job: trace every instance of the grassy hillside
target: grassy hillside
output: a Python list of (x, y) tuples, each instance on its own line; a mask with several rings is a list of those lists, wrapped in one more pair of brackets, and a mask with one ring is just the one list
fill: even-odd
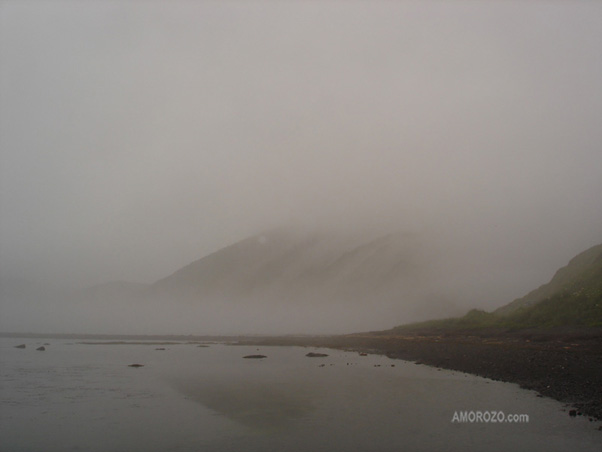
[(537, 304), (563, 293), (567, 296), (582, 290), (589, 291), (589, 296), (594, 296), (596, 292), (600, 287), (602, 260), (602, 244), (593, 247), (575, 256), (568, 264), (557, 271), (551, 281), (532, 291), (523, 297), (516, 300), (496, 310), (495, 313), (501, 315), (508, 315), (517, 311)]
[(602, 327), (602, 245), (597, 245), (580, 254), (570, 261), (566, 267), (561, 268), (550, 282), (492, 313), (474, 309), (462, 317), (430, 321), (404, 325), (394, 328), (396, 332), (424, 330), (476, 330), (489, 328), (512, 329), (535, 328), (576, 327)]

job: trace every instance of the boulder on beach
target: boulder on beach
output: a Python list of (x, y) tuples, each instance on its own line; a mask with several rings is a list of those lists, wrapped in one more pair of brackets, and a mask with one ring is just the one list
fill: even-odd
[(15, 346), (15, 348), (24, 349), (26, 348), (26, 344), (22, 344)]
[(330, 356), (327, 354), (311, 352), (304, 355), (307, 357), (325, 357)]
[(128, 365), (128, 367), (133, 367), (135, 368), (144, 367), (144, 365), (135, 363), (133, 364)]
[(35, 349), (38, 351), (44, 351), (47, 349), (43, 346), (41, 346)]
[(267, 356), (263, 355), (255, 354), (257, 355), (249, 355), (242, 357), (245, 359), (260, 359), (267, 358)]

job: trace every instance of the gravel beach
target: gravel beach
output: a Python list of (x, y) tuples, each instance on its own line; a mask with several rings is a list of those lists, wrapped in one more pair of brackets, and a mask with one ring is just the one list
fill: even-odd
[(385, 355), (391, 358), (407, 360), (427, 365), (469, 373), (496, 380), (519, 384), (523, 388), (536, 391), (543, 396), (549, 397), (568, 404), (567, 415), (573, 408), (577, 415), (587, 416), (593, 419), (602, 419), (602, 334), (598, 331), (582, 334), (559, 332), (523, 332), (513, 333), (492, 333), (478, 336), (459, 332), (451, 334), (439, 334), (435, 332), (427, 332), (399, 335), (383, 333), (370, 333), (339, 336), (258, 338), (240, 342), (267, 345), (293, 345), (329, 347)]

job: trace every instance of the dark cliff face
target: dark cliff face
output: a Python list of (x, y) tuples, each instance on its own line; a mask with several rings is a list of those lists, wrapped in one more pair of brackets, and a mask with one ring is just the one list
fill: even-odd
[(602, 288), (602, 244), (600, 244), (588, 249), (571, 259), (567, 266), (563, 267), (557, 271), (553, 278), (547, 283), (532, 291), (523, 297), (515, 300), (495, 311), (496, 314), (503, 315), (509, 315), (518, 311), (538, 304), (553, 297), (562, 295), (565, 296), (578, 293), (587, 294), (592, 297), (600, 296), (600, 291)]

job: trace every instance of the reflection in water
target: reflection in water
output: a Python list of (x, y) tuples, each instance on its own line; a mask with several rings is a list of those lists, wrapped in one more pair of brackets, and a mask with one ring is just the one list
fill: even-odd
[(307, 417), (315, 408), (313, 401), (317, 395), (314, 391), (310, 391), (308, 387), (303, 387), (302, 382), (289, 383), (274, 381), (263, 381), (246, 378), (231, 378), (227, 379), (219, 378), (178, 380), (173, 382), (174, 387), (189, 398), (230, 419), (254, 430), (265, 432), (287, 429), (297, 421)]
[[(356, 353), (328, 350), (329, 356), (318, 360), (306, 357), (307, 349), (292, 347), (275, 347), (258, 350), (254, 347), (215, 345), (200, 349), (194, 344), (182, 344), (160, 353), (152, 347), (136, 344), (103, 347), (55, 342), (44, 355), (28, 344), (25, 350), (13, 348), (22, 340), (4, 339), (0, 341), (0, 406), (0, 441), (0, 450), (59, 452), (78, 450), (93, 452), (188, 452), (192, 451), (247, 452), (285, 451), (296, 452), (386, 452), (395, 451), (504, 452), (512, 450), (581, 451), (600, 451), (600, 434), (596, 424), (581, 418), (570, 418), (560, 403), (540, 398), (515, 386), (372, 355), (361, 357)], [(531, 422), (523, 424), (452, 423), (452, 417), (457, 410), (498, 410), (507, 413), (528, 413)], [(249, 360), (242, 357), (257, 352), (267, 354), (267, 360)], [(143, 363), (145, 367), (135, 370), (127, 366), (134, 362)]]

